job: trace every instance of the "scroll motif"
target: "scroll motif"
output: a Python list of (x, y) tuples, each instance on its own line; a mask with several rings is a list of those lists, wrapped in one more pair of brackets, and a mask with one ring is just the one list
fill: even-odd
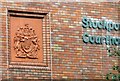
[(22, 27), (21, 27), (18, 29), (14, 38), (14, 49), (16, 52), (16, 57), (18, 58), (22, 58), (37, 59), (38, 58), (37, 55), (38, 50), (40, 50), (39, 45), (38, 41), (39, 43), (39, 41), (36, 34), (35, 35), (35, 30), (31, 28), (33, 27), (28, 27), (28, 23), (27, 25), (26, 23), (24, 28)]

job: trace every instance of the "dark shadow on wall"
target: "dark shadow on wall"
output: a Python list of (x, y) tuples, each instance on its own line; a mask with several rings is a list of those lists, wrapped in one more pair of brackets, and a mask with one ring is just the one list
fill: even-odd
[[(118, 23), (120, 23), (120, 1), (118, 3)], [(118, 58), (118, 64), (120, 68), (120, 58)], [(120, 24), (119, 25), (119, 32), (120, 30)], [(119, 45), (119, 51), (120, 49), (120, 43)], [(119, 33), (119, 38), (120, 36), (120, 31)]]

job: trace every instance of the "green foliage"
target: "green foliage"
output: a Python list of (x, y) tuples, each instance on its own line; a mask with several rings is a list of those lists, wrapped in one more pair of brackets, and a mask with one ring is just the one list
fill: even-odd
[[(112, 81), (120, 81), (120, 66), (116, 65), (115, 64), (112, 68), (112, 69), (117, 71), (119, 73), (115, 74), (111, 73), (111, 72), (107, 74), (106, 75), (106, 79), (108, 80), (112, 79)], [(110, 58), (111, 57), (114, 56), (120, 58), (120, 50), (118, 49), (117, 49), (113, 48), (115, 49), (110, 50), (112, 49), (107, 49), (109, 53)]]
[(115, 48), (111, 51), (109, 48), (108, 50), (110, 58), (111, 56), (115, 56), (120, 58), (120, 50), (119, 49), (115, 49)]

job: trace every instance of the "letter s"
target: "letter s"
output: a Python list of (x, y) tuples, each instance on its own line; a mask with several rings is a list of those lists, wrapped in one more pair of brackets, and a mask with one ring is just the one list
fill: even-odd
[(89, 26), (87, 17), (83, 17), (82, 22), (82, 26), (83, 28), (87, 28)]

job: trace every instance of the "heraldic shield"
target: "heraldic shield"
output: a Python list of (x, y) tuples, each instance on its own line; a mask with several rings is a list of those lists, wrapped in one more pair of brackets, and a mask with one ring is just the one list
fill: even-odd
[(14, 49), (16, 53), (16, 58), (26, 58), (37, 59), (38, 58), (37, 56), (38, 52), (37, 54), (38, 50), (40, 50), (39, 43), (39, 41), (36, 34), (35, 35), (35, 31), (31, 26), (30, 28), (28, 24), (25, 24), (25, 27), (22, 27), (18, 28), (17, 33), (16, 31), (15, 36), (13, 40), (14, 40)]

